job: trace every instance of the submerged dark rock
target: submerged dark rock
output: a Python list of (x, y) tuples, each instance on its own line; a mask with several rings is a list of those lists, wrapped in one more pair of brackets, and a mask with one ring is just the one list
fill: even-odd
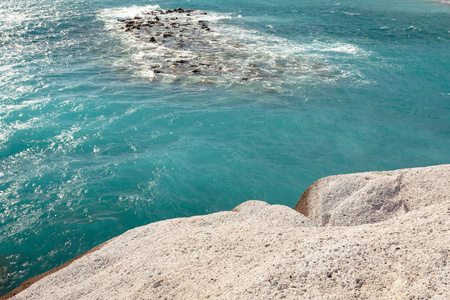
[[(180, 7), (174, 9), (150, 11), (130, 19), (119, 20), (117, 21), (124, 23), (123, 31), (132, 33), (139, 40), (161, 46), (165, 48), (168, 56), (171, 50), (176, 51), (189, 51), (198, 54), (204, 52), (209, 54), (218, 52), (219, 48), (216, 40), (212, 41), (207, 32), (211, 32), (209, 25), (205, 20), (199, 20), (194, 17), (207, 14), (203, 12), (197, 12), (193, 9), (184, 9)], [(174, 52), (174, 58), (167, 60), (155, 69), (152, 67), (154, 74), (173, 74), (189, 76), (191, 74), (205, 74), (216, 75), (221, 68), (214, 68), (215, 63), (208, 61), (199, 61), (198, 64), (189, 64), (189, 60), (178, 58)], [(206, 67), (205, 71), (201, 71), (196, 68), (200, 65)]]
[[(246, 47), (246, 45), (232, 39), (226, 34), (220, 33), (209, 21), (205, 20), (206, 12), (190, 9), (179, 8), (163, 10), (156, 10), (144, 12), (133, 18), (116, 20), (124, 25), (120, 28), (140, 42), (139, 48), (144, 49), (136, 63), (144, 74), (149, 74), (152, 80), (166, 78), (170, 81), (195, 76), (194, 82), (212, 82), (225, 79), (246, 84), (252, 81), (259, 81), (277, 77), (277, 72), (283, 71), (270, 60), (266, 62), (261, 56), (262, 52), (256, 58), (259, 62), (254, 65), (254, 47)], [(155, 62), (159, 67), (154, 68)]]

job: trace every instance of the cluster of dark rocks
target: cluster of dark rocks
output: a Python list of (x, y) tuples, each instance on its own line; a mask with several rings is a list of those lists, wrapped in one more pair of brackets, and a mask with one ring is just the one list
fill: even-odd
[[(223, 45), (215, 31), (210, 28), (209, 22), (202, 19), (207, 13), (192, 9), (188, 9), (176, 8), (178, 9), (158, 10), (144, 12), (134, 18), (122, 19), (117, 20), (121, 23), (121, 29), (150, 46), (154, 46), (154, 53), (160, 53), (159, 57), (156, 55), (152, 55), (152, 59), (146, 62), (140, 62), (140, 64), (147, 64), (152, 71), (156, 74), (167, 74), (179, 76), (196, 75), (217, 76), (221, 74), (237, 71), (237, 69), (228, 63), (222, 58), (229, 54), (231, 48), (235, 53), (238, 46), (229, 44)], [(245, 81), (249, 79), (245, 75), (241, 80)]]
[[(152, 11), (145, 13), (146, 17), (135, 16), (137, 17), (126, 19), (119, 19), (118, 21), (122, 22), (125, 24), (122, 28), (126, 31), (131, 31), (136, 30), (147, 29), (153, 27), (161, 29), (164, 31), (166, 31), (172, 28), (176, 29), (185, 26), (193, 25), (185, 22), (181, 23), (179, 18), (173, 16), (161, 17), (164, 15), (179, 14), (183, 14), (187, 17), (191, 16), (195, 9), (191, 9), (185, 10), (181, 8), (178, 8), (173, 10), (160, 10)], [(201, 29), (210, 30), (208, 26), (205, 21), (198, 21)], [(202, 12), (198, 14), (206, 15), (208, 13)]]
[(274, 58), (275, 56), (255, 48), (255, 44), (247, 44), (234, 38), (221, 29), (220, 25), (207, 21), (207, 13), (193, 9), (176, 8), (176, 9), (145, 11), (132, 18), (118, 20), (122, 32), (129, 35), (138, 41), (140, 54), (134, 62), (141, 72), (155, 80), (164, 78), (177, 80), (186, 79), (198, 82), (211, 83), (225, 80), (225, 82), (274, 81), (279, 80), (285, 74), (298, 76), (308, 71), (298, 59), (290, 56)]

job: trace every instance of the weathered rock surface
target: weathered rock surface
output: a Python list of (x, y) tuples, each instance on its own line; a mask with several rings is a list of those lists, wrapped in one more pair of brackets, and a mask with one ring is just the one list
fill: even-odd
[(323, 226), (346, 226), (380, 222), (435, 203), (450, 201), (450, 164), (430, 167), (406, 169), (384, 172), (369, 172), (325, 177), (315, 182), (304, 192), (296, 206), (296, 210), (307, 216), (317, 224)]
[[(302, 215), (285, 206), (268, 204), (260, 201), (247, 201), (230, 212), (221, 212), (209, 215), (168, 220), (133, 229), (111, 240), (99, 250), (86, 255), (60, 270), (42, 279), (12, 299), (357, 299), (450, 299), (450, 204), (446, 179), (450, 170), (448, 165), (428, 168), (396, 171), (390, 175), (382, 173), (367, 173), (371, 180), (355, 179), (354, 189), (347, 188), (347, 181), (332, 181), (336, 196), (344, 195), (350, 191), (370, 191), (360, 196), (373, 193), (393, 199), (400, 194), (409, 211), (396, 214), (377, 223), (354, 226), (319, 227)], [(342, 175), (348, 180), (362, 175)], [(367, 180), (373, 189), (363, 189)], [(407, 190), (418, 198), (407, 197)], [(328, 193), (333, 193), (330, 183)]]

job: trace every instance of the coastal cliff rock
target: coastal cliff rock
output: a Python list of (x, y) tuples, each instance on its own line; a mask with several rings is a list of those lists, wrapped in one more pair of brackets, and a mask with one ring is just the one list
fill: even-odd
[(325, 177), (314, 182), (302, 195), (295, 209), (309, 218), (319, 226), (349, 226), (380, 222), (435, 203), (450, 201), (450, 165), (444, 165), (421, 168), (406, 169), (384, 172), (369, 172)]
[[(259, 201), (247, 201), (229, 212), (221, 212), (208, 215), (168, 220), (133, 229), (111, 240), (98, 250), (85, 255), (59, 271), (45, 277), (12, 299), (357, 299), (448, 299), (450, 295), (450, 209), (448, 177), (450, 173), (450, 165), (433, 167), (377, 173), (369, 173), (335, 176), (315, 183), (301, 201), (300, 210), (305, 209), (314, 222), (290, 208), (280, 205), (272, 205)], [(346, 221), (345, 226), (331, 226), (342, 219), (332, 207), (342, 212), (347, 207), (352, 214), (354, 206), (369, 207), (370, 201), (381, 207), (374, 210), (376, 217), (355, 217), (359, 223), (371, 223), (352, 226), (354, 222)], [(321, 216), (326, 213), (331, 215), (326, 223)], [(364, 204), (357, 203), (358, 196)], [(314, 221), (327, 227), (317, 226)], [(378, 212), (388, 212), (385, 216)], [(341, 204), (349, 199), (349, 203)]]

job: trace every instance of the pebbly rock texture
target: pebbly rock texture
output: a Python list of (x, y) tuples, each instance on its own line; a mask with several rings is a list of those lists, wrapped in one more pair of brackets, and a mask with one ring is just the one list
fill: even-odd
[[(450, 165), (426, 168), (394, 171), (389, 174), (377, 173), (354, 174), (338, 184), (336, 177), (333, 185), (328, 184), (328, 192), (345, 199), (342, 195), (348, 194), (347, 180), (354, 180), (355, 191), (363, 191), (368, 182), (371, 188), (364, 190), (392, 199), (392, 194), (400, 195), (410, 210), (386, 218), (378, 223), (353, 226), (317, 226), (306, 217), (285, 206), (268, 204), (260, 201), (247, 201), (229, 212), (221, 212), (209, 215), (167, 220), (134, 229), (111, 240), (97, 251), (87, 254), (64, 268), (42, 279), (12, 299), (450, 299), (450, 204), (447, 183)], [(311, 187), (309, 193), (321, 195), (321, 190)]]
[(423, 168), (406, 169), (386, 172), (370, 172), (332, 176), (320, 179), (312, 184), (302, 195), (294, 209), (308, 217), (320, 226), (349, 226), (380, 222), (435, 203), (450, 201), (450, 165), (442, 165)]

